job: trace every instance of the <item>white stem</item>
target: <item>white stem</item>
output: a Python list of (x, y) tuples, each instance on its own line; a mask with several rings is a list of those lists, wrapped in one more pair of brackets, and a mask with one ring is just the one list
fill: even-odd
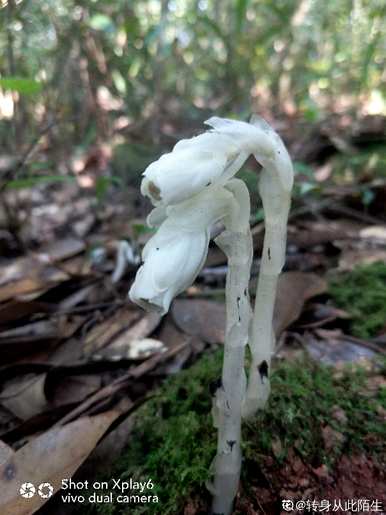
[(233, 180), (228, 187), (234, 194), (237, 202), (231, 207), (228, 219), (225, 223), (227, 228), (215, 241), (228, 257), (228, 270), (226, 284), (226, 317), (227, 315), (223, 368), (221, 380), (215, 393), (213, 410), (214, 424), (218, 429), (218, 443), (217, 454), (213, 462), (214, 474), (212, 514), (228, 515), (232, 513), (233, 503), (238, 489), (241, 465), (241, 408), (246, 388), (246, 380), (244, 366), (244, 358), (245, 346), (248, 340), (248, 332), (251, 315), (248, 290), (252, 257), (252, 240), (249, 228), (249, 193), (244, 184), (238, 180)]
[(288, 215), (290, 204), (290, 192), (283, 190), (277, 181), (276, 184), (264, 169), (260, 181), (259, 187), (263, 202), (265, 217), (265, 233), (262, 257), (256, 296), (254, 313), (250, 329), (249, 345), (251, 350), (252, 357), (248, 380), (248, 387), (243, 406), (243, 417), (248, 418), (253, 417), (258, 409), (263, 409), (268, 399), (270, 392), (271, 357), (273, 352), (275, 339), (272, 322), (278, 278), (284, 264), (286, 243), (286, 234)]

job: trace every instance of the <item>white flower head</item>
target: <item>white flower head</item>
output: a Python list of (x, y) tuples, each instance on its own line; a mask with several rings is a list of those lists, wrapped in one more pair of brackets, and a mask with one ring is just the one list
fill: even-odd
[(286, 214), (281, 207), (282, 203), (289, 205), (289, 193), (292, 187), (293, 177), (292, 165), (286, 149), (279, 136), (263, 119), (255, 118), (249, 123), (213, 117), (204, 122), (213, 128), (198, 136), (178, 142), (172, 150), (147, 167), (141, 186), (142, 194), (149, 197), (156, 207), (148, 217), (148, 225), (158, 227), (158, 231), (149, 241), (143, 251), (143, 264), (139, 270), (129, 295), (132, 300), (145, 308), (158, 310), (163, 314), (167, 312), (173, 298), (192, 284), (204, 264), (208, 249), (211, 226), (221, 219), (231, 220), (231, 213), (242, 212), (243, 206), (238, 206), (235, 212), (235, 200), (230, 181), (239, 170), (250, 154), (263, 166), (259, 188), (266, 198), (264, 208), (270, 220), (274, 222), (286, 219)]
[(190, 286), (194, 281), (204, 264), (207, 255), (210, 237), (210, 230), (213, 224), (225, 217), (228, 211), (228, 206), (234, 196), (223, 188), (217, 187), (210, 194), (206, 191), (176, 206), (170, 206), (167, 210), (167, 217), (161, 224), (156, 234), (148, 241), (143, 250), (142, 256), (144, 263), (138, 271), (134, 282), (129, 293), (130, 300), (149, 310), (155, 310), (163, 314), (168, 311), (173, 298)]
[(134, 282), (129, 292), (130, 299), (145, 309), (159, 311), (162, 315), (168, 312), (172, 299), (192, 284), (201, 269), (206, 258), (209, 241), (209, 236), (206, 231), (196, 232), (177, 232), (161, 226), (158, 232), (145, 246), (143, 254), (144, 263), (138, 271)]
[(262, 118), (257, 116), (253, 116), (250, 123), (215, 117), (211, 118), (204, 123), (214, 128), (214, 134), (231, 136), (233, 141), (238, 143), (239, 148), (244, 150), (248, 155), (252, 154), (258, 162), (278, 179), (282, 188), (287, 191), (291, 191), (293, 184), (293, 170), (292, 163), (287, 150), (280, 137), (268, 123)]
[(237, 146), (232, 143), (232, 139), (228, 136), (219, 135), (210, 133), (205, 133), (197, 137), (181, 141), (176, 144), (172, 152), (165, 154), (146, 168), (141, 186), (141, 193), (151, 199), (154, 205), (163, 204), (172, 205), (188, 199), (219, 181), (223, 173), (239, 154)]
[(154, 205), (173, 205), (192, 197), (205, 189), (215, 184), (223, 184), (237, 173), (249, 155), (254, 155), (256, 159), (263, 167), (272, 169), (285, 190), (291, 190), (293, 177), (292, 165), (286, 149), (277, 133), (262, 119), (255, 117), (251, 123), (213, 117), (204, 122), (213, 128), (209, 131), (193, 138), (182, 140), (175, 145), (172, 152), (165, 154), (148, 166), (144, 173), (144, 178), (141, 185), (141, 193), (151, 199)]

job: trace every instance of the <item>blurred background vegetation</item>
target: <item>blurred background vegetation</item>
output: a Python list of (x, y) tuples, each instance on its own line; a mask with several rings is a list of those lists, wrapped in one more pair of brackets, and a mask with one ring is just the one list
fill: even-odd
[(192, 120), (202, 121), (212, 111), (225, 115), (248, 116), (251, 111), (299, 117), (307, 121), (318, 121), (333, 111), (369, 114), (385, 112), (386, 55), (385, 0), (334, 0), (322, 3), (315, 0), (113, 0), (46, 0), (40, 3), (29, 0), (0, 0), (0, 18), (2, 29), (0, 35), (0, 135), (2, 148), (12, 150), (29, 141), (49, 124), (61, 125), (50, 133), (66, 155), (69, 146), (107, 141), (115, 134), (150, 129), (145, 136), (156, 142), (164, 135), (177, 138), (171, 125), (176, 118), (186, 131)]
[[(315, 360), (337, 365), (337, 375), (302, 363), (277, 368), (277, 390), (257, 435), (246, 428), (247, 491), (260, 487), (265, 500), (269, 482), (271, 495), (264, 506), (264, 513), (278, 513), (278, 493), (289, 476), (297, 478), (291, 499), (340, 483), (332, 499), (371, 498), (384, 491), (384, 476), (362, 466), (371, 462), (375, 453), (385, 471), (385, 369), (369, 363), (377, 353), (386, 354), (386, 0), (0, 0), (0, 440), (21, 449), (31, 434), (41, 434), (49, 425), (96, 413), (121, 400), (121, 391), (104, 389), (117, 380), (130, 401), (123, 410), (135, 410), (160, 379), (189, 365), (223, 339), (226, 256), (214, 244), (196, 283), (163, 320), (158, 314), (145, 314), (127, 301), (127, 292), (140, 262), (140, 251), (153, 232), (145, 224), (151, 203), (139, 194), (140, 173), (178, 140), (204, 131), (203, 122), (213, 114), (247, 120), (254, 112), (272, 124), (289, 148), (296, 174), (288, 229), (286, 267), (280, 285), (274, 320), (280, 360), (294, 360), (304, 351)], [(201, 364), (189, 375), (171, 384), (170, 393), (149, 406), (157, 408), (157, 418), (141, 418), (145, 436), (148, 427), (160, 429), (138, 442), (151, 444), (157, 450), (143, 456), (147, 477), (170, 482), (162, 486), (167, 503), (190, 503), (191, 492), (201, 498), (205, 474), (197, 457), (210, 457), (214, 435), (208, 431), (209, 383), (216, 377)], [(257, 190), (258, 164), (248, 159), (240, 174), (251, 190), (254, 256), (250, 293), (254, 294), (263, 242), (263, 212)], [(343, 455), (358, 441), (369, 462), (349, 462), (326, 477), (324, 459), (335, 445)], [(341, 376), (342, 363), (363, 360), (369, 374), (364, 385), (362, 379)], [(112, 433), (113, 452), (105, 451), (100, 462), (106, 474), (106, 457), (114, 462), (127, 442), (127, 432)], [(128, 264), (117, 282), (113, 277), (118, 255)], [(87, 449), (95, 439), (77, 429), (77, 441)], [(130, 447), (126, 462), (135, 463), (143, 448)], [(64, 462), (68, 476), (67, 455), (51, 453), (52, 463)], [(288, 461), (295, 465), (280, 469), (287, 449), (295, 449)], [(162, 362), (169, 350), (174, 352), (171, 363)], [(198, 435), (208, 437), (197, 452)], [(46, 513), (59, 513), (49, 503)], [(29, 472), (35, 466), (22, 458)], [(255, 474), (267, 456), (262, 474)], [(240, 513), (258, 513), (242, 506)]]
[[(323, 164), (324, 158), (338, 151), (344, 158), (334, 164), (334, 177), (368, 181), (369, 170), (384, 173), (385, 152), (386, 76), (386, 4), (384, 0), (332, 0), (328, 2), (309, 0), (49, 0), (40, 3), (29, 0), (0, 0), (0, 191), (23, 188), (42, 183), (75, 180), (83, 187), (95, 187), (96, 196), (100, 199), (111, 186), (124, 183), (138, 187), (141, 173), (148, 164), (182, 137), (188, 137), (202, 129), (202, 122), (214, 113), (247, 120), (254, 111), (272, 122), (289, 146), (298, 173), (297, 196), (318, 194), (323, 177), (331, 174), (322, 170), (316, 180), (313, 162)], [(354, 122), (370, 116), (382, 118), (380, 125), (360, 128), (356, 142), (351, 140)], [(2, 194), (9, 229), (15, 234), (18, 223), (13, 212), (20, 209), (20, 201), (15, 209)], [(363, 132), (373, 134), (365, 143), (383, 143), (376, 147), (366, 147), (359, 156), (351, 144), (362, 144)], [(359, 192), (366, 210), (377, 195), (365, 185)], [(256, 180), (246, 169), (243, 176), (256, 196)], [(92, 178), (78, 175), (92, 170)], [(339, 118), (326, 128), (323, 123)], [(259, 210), (254, 220), (262, 218)]]

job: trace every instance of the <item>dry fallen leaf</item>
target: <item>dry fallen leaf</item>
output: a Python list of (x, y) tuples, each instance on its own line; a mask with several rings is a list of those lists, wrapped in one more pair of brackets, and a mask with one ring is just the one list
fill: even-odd
[(39, 340), (44, 339), (51, 339), (57, 337), (58, 330), (57, 323), (51, 320), (43, 320), (27, 324), (11, 329), (0, 332), (0, 343), (3, 343), (11, 341), (19, 341), (23, 339), (35, 339)]
[(120, 345), (118, 348), (109, 346), (93, 356), (95, 359), (117, 361), (126, 359), (135, 360), (142, 360), (160, 352), (166, 351), (166, 347), (162, 341), (152, 338), (142, 338), (144, 339), (128, 341), (126, 345)]
[[(148, 338), (158, 326), (160, 324), (162, 317), (159, 313), (151, 312), (144, 315), (140, 320), (130, 327), (122, 332), (108, 344), (108, 345), (104, 351), (110, 355), (121, 355), (132, 359), (136, 353), (133, 346), (134, 342), (138, 347), (138, 342), (142, 341)], [(164, 347), (162, 343), (158, 348)], [(155, 344), (156, 347), (159, 344)]]
[(344, 250), (341, 257), (339, 261), (339, 271), (351, 271), (355, 267), (359, 265), (368, 265), (374, 263), (378, 261), (386, 262), (386, 251), (382, 248), (365, 248), (361, 249), (356, 249)]
[(334, 406), (333, 406), (331, 415), (333, 419), (334, 419), (338, 422), (343, 425), (347, 424), (348, 419), (345, 411), (337, 405), (336, 405)]
[(13, 449), (6, 444), (1, 440), (0, 441), (0, 466), (6, 462), (10, 460), (14, 453)]
[[(299, 272), (287, 272), (280, 275), (273, 322), (276, 335), (280, 336), (281, 332), (300, 316), (305, 302), (312, 297), (324, 293), (327, 289), (327, 282), (315, 274)], [(224, 341), (225, 318), (225, 304), (207, 300), (195, 299), (177, 299), (172, 306), (172, 316), (177, 326), (186, 333), (193, 336), (197, 336), (209, 343), (218, 343)]]
[(45, 387), (46, 393), (51, 406), (57, 407), (70, 404), (76, 402), (80, 402), (87, 397), (102, 387), (102, 376), (99, 374), (68, 374), (58, 373), (58, 369), (53, 368), (47, 375)]
[(35, 301), (28, 302), (24, 302), (16, 300), (11, 300), (11, 301), (4, 303), (0, 306), (0, 320), (2, 325), (11, 322), (21, 319), (34, 314), (44, 313), (48, 313), (54, 310), (51, 304), (42, 303)]
[(85, 250), (85, 245), (83, 241), (75, 238), (70, 237), (60, 240), (55, 240), (41, 247), (36, 254), (39, 260), (45, 262), (53, 263), (67, 259), (81, 253)]
[(339, 331), (330, 331), (318, 329), (314, 332), (322, 339), (318, 339), (310, 333), (306, 334), (307, 346), (307, 351), (314, 360), (322, 362), (329, 365), (339, 366), (345, 363), (361, 362), (362, 364), (366, 360), (371, 360), (377, 354), (374, 350), (349, 340), (344, 334)]
[(2, 361), (7, 362), (21, 359), (28, 354), (40, 352), (46, 349), (58, 340), (70, 337), (79, 327), (82, 322), (82, 317), (73, 317), (69, 318), (64, 315), (60, 317), (52, 320), (42, 320), (26, 324), (15, 328), (0, 332), (0, 356)]
[(62, 479), (70, 478), (87, 457), (100, 439), (120, 413), (116, 411), (110, 411), (93, 417), (83, 417), (62, 427), (55, 427), (37, 437), (16, 452), (4, 463), (0, 467), (0, 514), (5, 515), (28, 515), (34, 513), (48, 500), (36, 495), (30, 498), (23, 498), (19, 492), (20, 486), (27, 481), (36, 486), (46, 482), (51, 484), (55, 493), (60, 489)]
[(285, 272), (279, 277), (276, 301), (275, 304), (273, 324), (277, 338), (282, 332), (285, 329), (296, 320), (297, 320), (302, 312), (304, 304), (307, 300), (317, 295), (324, 294), (327, 290), (327, 285), (326, 281), (315, 274), (302, 272)]
[[(3, 267), (0, 276), (0, 301), (8, 300), (36, 292), (40, 294), (59, 283), (68, 279), (68, 275), (52, 266), (44, 266), (36, 260), (22, 258), (7, 267)], [(20, 265), (20, 270), (17, 266)]]
[(378, 243), (385, 244), (386, 242), (386, 226), (382, 225), (378, 226), (372, 226), (366, 227), (359, 232), (359, 236), (364, 239), (370, 240), (374, 243)]
[(188, 335), (179, 330), (172, 321), (170, 315), (166, 317), (166, 318), (159, 332), (158, 336), (165, 344), (169, 348), (175, 347), (181, 344), (181, 342), (188, 342), (187, 346), (171, 360), (160, 367), (160, 373), (167, 375), (176, 373), (181, 370), (187, 361), (193, 356), (201, 355), (206, 345), (204, 341), (198, 337)]
[(140, 315), (139, 312), (128, 308), (128, 306), (124, 306), (107, 319), (93, 327), (86, 337), (83, 348), (84, 355), (87, 356), (91, 355), (108, 345), (116, 336), (129, 327), (132, 323), (136, 321)]
[(340, 444), (342, 444), (345, 440), (346, 439), (344, 435), (338, 431), (335, 430), (328, 425), (327, 425), (323, 427), (322, 428), (322, 436), (324, 444), (326, 450), (329, 451), (333, 449)]
[(31, 417), (45, 410), (47, 406), (47, 401), (45, 395), (44, 389), (46, 374), (28, 374), (14, 378), (7, 382), (1, 390), (0, 399), (0, 403), (15, 415), (22, 420), (26, 420)]
[(177, 299), (172, 306), (172, 316), (177, 326), (186, 333), (192, 336), (196, 336), (209, 343), (223, 343), (225, 334), (225, 304), (207, 300), (195, 299)]

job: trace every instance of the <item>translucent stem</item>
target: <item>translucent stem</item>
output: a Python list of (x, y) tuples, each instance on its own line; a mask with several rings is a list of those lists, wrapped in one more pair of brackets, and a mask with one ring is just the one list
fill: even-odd
[(278, 278), (284, 264), (286, 243), (287, 222), (290, 203), (290, 192), (283, 190), (277, 182), (275, 183), (265, 170), (263, 170), (259, 186), (265, 215), (265, 235), (253, 317), (250, 329), (249, 341), (252, 357), (248, 380), (247, 391), (243, 406), (243, 417), (248, 418), (252, 417), (258, 409), (263, 409), (268, 399), (270, 392), (271, 357), (274, 349), (273, 316)]
[[(244, 184), (234, 180), (230, 187), (238, 201), (236, 207), (231, 208), (226, 230), (215, 241), (228, 257), (228, 270), (226, 282), (226, 316), (227, 316), (223, 367), (222, 376), (214, 396), (213, 414), (215, 427), (218, 427), (218, 442), (217, 453), (213, 463), (214, 474), (212, 514), (228, 515), (232, 513), (233, 503), (238, 489), (241, 465), (241, 408), (246, 389), (246, 380), (244, 366), (244, 358), (245, 346), (248, 340), (248, 333), (251, 315), (248, 290), (252, 257), (252, 240), (248, 222), (249, 216), (249, 195)], [(244, 229), (241, 233), (240, 227)]]

